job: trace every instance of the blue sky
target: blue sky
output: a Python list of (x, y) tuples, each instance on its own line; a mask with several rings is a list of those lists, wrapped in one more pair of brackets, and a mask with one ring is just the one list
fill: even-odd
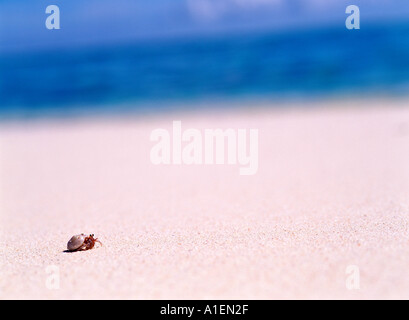
[[(409, 19), (409, 0), (403, 0), (17, 0), (0, 0), (0, 50), (22, 50), (26, 49), (136, 41), (143, 39), (160, 39), (164, 38), (205, 35), (237, 32), (266, 31), (273, 30), (278, 31), (290, 28), (303, 28), (317, 26), (337, 25), (344, 27), (346, 5), (352, 4), (359, 5), (361, 10), (361, 24), (363, 28), (366, 22), (382, 22), (397, 19)], [(51, 4), (59, 5), (61, 12), (61, 30), (48, 31), (45, 27), (45, 8)]]

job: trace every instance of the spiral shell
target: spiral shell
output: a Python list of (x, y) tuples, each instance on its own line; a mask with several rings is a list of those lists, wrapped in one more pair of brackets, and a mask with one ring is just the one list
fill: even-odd
[(81, 247), (84, 243), (85, 239), (87, 236), (84, 234), (78, 234), (80, 235), (76, 235), (72, 236), (72, 237), (67, 244), (67, 249), (70, 251), (74, 251), (80, 249)]

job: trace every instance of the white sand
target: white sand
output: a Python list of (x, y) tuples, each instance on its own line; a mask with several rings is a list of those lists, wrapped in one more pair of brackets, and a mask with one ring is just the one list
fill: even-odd
[[(406, 102), (346, 103), (324, 105), (314, 109), (281, 109), (233, 110), (222, 112), (170, 113), (166, 115), (107, 119), (55, 120), (0, 124), (0, 223), (0, 298), (122, 298), (191, 299), (354, 298), (409, 298), (409, 109)], [(157, 127), (171, 128), (172, 120), (182, 120), (183, 128), (258, 128), (260, 137), (260, 167), (257, 175), (247, 177), (238, 175), (238, 166), (154, 166), (150, 161), (150, 132)], [(82, 232), (93, 233), (105, 244), (102, 248), (78, 253), (63, 253), (71, 235)], [(356, 264), (360, 271), (360, 290), (346, 289), (346, 267)], [(59, 267), (60, 287), (57, 291), (48, 289), (46, 267), (54, 264)]]

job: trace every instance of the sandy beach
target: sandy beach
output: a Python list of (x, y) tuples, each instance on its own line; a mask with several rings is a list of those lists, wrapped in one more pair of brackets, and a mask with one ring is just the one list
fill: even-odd
[[(111, 117), (0, 122), (0, 299), (251, 299), (379, 299), (409, 299), (409, 110), (407, 101), (321, 102), (313, 108), (247, 107), (222, 111), (169, 112), (158, 115)], [(259, 169), (254, 176), (240, 176), (238, 166), (218, 165), (153, 165), (149, 156), (153, 144), (148, 137), (155, 128), (171, 128), (173, 120), (181, 120), (184, 128), (255, 128), (259, 130)], [(71, 236), (82, 232), (95, 234), (105, 245), (94, 250), (72, 253), (63, 252)], [(359, 267), (360, 288), (351, 290), (346, 286), (348, 266)], [(48, 288), (49, 275), (58, 275), (60, 288)]]

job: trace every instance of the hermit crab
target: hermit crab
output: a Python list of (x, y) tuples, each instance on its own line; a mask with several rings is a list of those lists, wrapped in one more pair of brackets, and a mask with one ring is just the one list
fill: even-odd
[(97, 242), (102, 246), (102, 243), (97, 239), (99, 238), (94, 238), (94, 234), (87, 235), (82, 233), (82, 234), (72, 236), (72, 237), (67, 244), (67, 250), (72, 252), (75, 251), (83, 251), (88, 250), (94, 248), (94, 247)]

